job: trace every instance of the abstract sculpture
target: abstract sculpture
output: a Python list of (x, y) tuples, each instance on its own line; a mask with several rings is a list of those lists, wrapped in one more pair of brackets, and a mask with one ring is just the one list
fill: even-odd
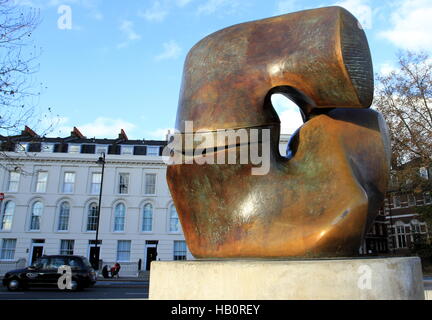
[[(270, 130), (269, 165), (268, 174), (254, 175), (250, 173), (254, 163), (183, 163), (173, 163), (168, 166), (167, 179), (190, 251), (196, 258), (263, 258), (357, 256), (363, 237), (371, 226), (384, 198), (388, 177), (390, 152), (386, 125), (379, 113), (369, 108), (373, 98), (373, 74), (371, 58), (366, 36), (355, 17), (341, 7), (328, 7), (303, 11), (232, 26), (212, 34), (197, 43), (189, 52), (185, 65), (176, 124), (179, 135), (183, 141), (190, 135), (208, 137), (223, 129)], [(282, 157), (279, 152), (280, 119), (272, 106), (270, 96), (275, 93), (282, 93), (295, 102), (302, 111), (305, 123), (292, 137), (288, 147), (288, 157)], [(231, 144), (208, 138), (205, 153), (207, 157), (223, 152), (240, 152), (241, 148), (254, 146), (265, 153), (264, 139), (250, 140), (248, 146), (241, 143)], [(178, 151), (185, 157), (199, 147), (184, 143)], [(190, 133), (184, 121), (193, 121), (193, 129)]]

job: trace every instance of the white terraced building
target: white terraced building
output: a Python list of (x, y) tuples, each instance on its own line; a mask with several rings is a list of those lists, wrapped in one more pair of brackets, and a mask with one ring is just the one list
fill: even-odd
[(121, 275), (136, 276), (140, 270), (148, 270), (151, 260), (169, 260), (194, 259), (187, 248), (178, 218), (166, 181), (166, 166), (161, 156), (165, 141), (129, 140), (123, 130), (117, 139), (87, 139), (76, 127), (67, 138), (46, 138), (38, 136), (27, 126), (20, 136), (0, 137), (2, 151), (0, 173), (0, 198), (4, 197), (1, 203), (0, 226), (0, 275), (13, 268), (29, 265), (36, 258), (42, 255), (63, 254), (72, 254), (90, 257), (95, 250), (99, 193), (101, 188), (102, 166), (96, 162), (102, 153), (106, 153), (103, 182), (98, 243), (102, 264), (111, 265), (118, 261), (122, 264)]

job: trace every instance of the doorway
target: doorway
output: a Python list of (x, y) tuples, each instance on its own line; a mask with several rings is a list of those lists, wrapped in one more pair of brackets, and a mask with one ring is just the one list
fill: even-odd
[(43, 252), (44, 246), (39, 244), (34, 244), (32, 247), (31, 256), (30, 265), (31, 265), (39, 258), (43, 256)]
[(158, 241), (146, 241), (146, 250), (145, 254), (146, 260), (145, 269), (146, 271), (150, 271), (150, 265), (152, 261), (156, 260), (157, 256), (157, 247)]

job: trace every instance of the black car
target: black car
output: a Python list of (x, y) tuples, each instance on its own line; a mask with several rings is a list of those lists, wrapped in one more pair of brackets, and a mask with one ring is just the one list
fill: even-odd
[(6, 273), (3, 279), (3, 285), (5, 286), (11, 291), (33, 287), (56, 287), (60, 288), (58, 285), (59, 278), (63, 275), (59, 271), (62, 266), (69, 266), (72, 273), (72, 277), (70, 289), (73, 290), (80, 290), (91, 286), (96, 283), (96, 274), (87, 258), (79, 256), (57, 255), (53, 255), (51, 256), (44, 256), (35, 261), (32, 265), (26, 268), (12, 271)]

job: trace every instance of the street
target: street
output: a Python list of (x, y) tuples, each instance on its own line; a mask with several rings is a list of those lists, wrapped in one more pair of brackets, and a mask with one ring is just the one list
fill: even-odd
[(76, 299), (83, 300), (112, 299), (148, 299), (148, 282), (106, 282), (100, 281), (92, 288), (88, 288), (83, 291), (73, 292), (63, 291), (56, 289), (46, 289), (34, 288), (24, 291), (10, 292), (4, 287), (0, 285), (0, 300), (35, 300), (39, 299), (46, 300), (61, 299), (72, 300)]

